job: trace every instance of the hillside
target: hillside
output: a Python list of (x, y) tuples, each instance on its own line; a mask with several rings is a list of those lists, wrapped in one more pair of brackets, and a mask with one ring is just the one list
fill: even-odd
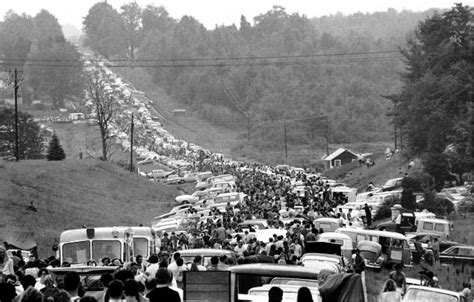
[[(149, 225), (153, 217), (170, 209), (174, 197), (180, 193), (176, 188), (150, 182), (141, 177), (134, 175), (115, 165), (97, 160), (67, 160), (60, 162), (35, 161), (5, 162), (0, 162), (0, 238), (2, 233), (15, 230), (19, 231), (23, 230), (34, 231), (39, 250), (40, 257), (46, 257), (52, 254), (51, 247), (62, 231), (73, 228), (79, 228), (83, 225), (92, 226), (136, 225)], [(26, 211), (30, 202), (34, 202), (37, 212)]]

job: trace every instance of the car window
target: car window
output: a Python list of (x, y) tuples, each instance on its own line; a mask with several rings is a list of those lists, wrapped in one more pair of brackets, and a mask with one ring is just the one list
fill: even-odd
[(424, 222), (423, 225), (423, 230), (433, 230), (433, 223), (429, 222)]
[(444, 232), (445, 226), (444, 224), (435, 224), (435, 231), (442, 232)]

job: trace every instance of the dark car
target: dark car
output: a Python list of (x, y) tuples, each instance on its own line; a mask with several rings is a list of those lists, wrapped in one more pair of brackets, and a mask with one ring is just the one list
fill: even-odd
[(458, 246), (453, 246), (445, 250), (440, 253), (440, 263), (458, 264), (462, 264), (460, 263), (471, 265), (469, 266), (474, 266), (474, 246), (470, 246), (456, 245)]
[(402, 182), (403, 178), (393, 178), (395, 179), (390, 179), (382, 186), (382, 190), (383, 192), (388, 191), (392, 191), (398, 189), (400, 189), (402, 186)]

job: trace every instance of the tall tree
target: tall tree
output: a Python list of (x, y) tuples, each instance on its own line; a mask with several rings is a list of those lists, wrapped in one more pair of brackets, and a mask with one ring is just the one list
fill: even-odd
[(8, 11), (4, 17), (4, 22), (1, 23), (0, 30), (0, 57), (8, 61), (8, 62), (11, 67), (22, 68), (26, 61), (35, 36), (33, 19), (25, 14), (19, 15), (12, 11)]
[(31, 64), (27, 64), (26, 68), (27, 80), (26, 84), (33, 89), (36, 98), (49, 97), (53, 100), (53, 107), (60, 108), (64, 107), (65, 98), (70, 97), (82, 97), (83, 93), (83, 86), (82, 72), (83, 66), (80, 54), (72, 43), (66, 41), (62, 32), (61, 27), (55, 17), (43, 9), (39, 14), (34, 17), (35, 24), (36, 38), (32, 45), (29, 57)]
[[(33, 117), (26, 113), (18, 112), (18, 153), (20, 159), (39, 159), (44, 157), (43, 151), (44, 153), (43, 137), (42, 137), (39, 125), (33, 121)], [(15, 114), (13, 109), (7, 109), (0, 110), (0, 156), (7, 156), (11, 157), (15, 156), (16, 143), (15, 132)]]
[(127, 35), (128, 47), (127, 46), (128, 52), (127, 56), (133, 60), (135, 57), (135, 52), (140, 42), (141, 37), (142, 23), (142, 10), (139, 5), (135, 2), (131, 2), (122, 6), (121, 7), (121, 12), (120, 14), (123, 20), (125, 31)]
[(95, 114), (96, 114), (97, 124), (99, 128), (102, 148), (102, 153), (101, 160), (107, 161), (112, 154), (113, 136), (111, 132), (111, 126), (120, 107), (117, 99), (106, 87), (103, 79), (106, 75), (98, 71), (87, 74), (86, 83), (86, 91), (88, 99), (92, 100)]
[(85, 45), (90, 47), (107, 58), (115, 56), (125, 56), (127, 52), (127, 40), (123, 38), (127, 36), (123, 20), (118, 12), (109, 4), (105, 2), (100, 2), (92, 6), (89, 11), (83, 22), (84, 30), (86, 34)]
[[(474, 54), (471, 49), (474, 44), (474, 38), (472, 31), (473, 9), (457, 3), (451, 10), (442, 14), (436, 14), (418, 25), (414, 37), (408, 41), (408, 47), (401, 52), (406, 59), (408, 72), (403, 75), (404, 86), (402, 92), (391, 97), (396, 105), (393, 109), (393, 113), (408, 143), (408, 153), (412, 156), (420, 156), (424, 159), (427, 172), (434, 175), (438, 190), (449, 176), (449, 171), (459, 174), (474, 169), (473, 162), (472, 134), (474, 130), (472, 115), (472, 85), (474, 78)], [(451, 143), (455, 146), (450, 150), (458, 150), (454, 154), (453, 162), (450, 166), (445, 150)], [(460, 165), (455, 162), (463, 162), (467, 165)], [(462, 133), (472, 133), (466, 136)]]

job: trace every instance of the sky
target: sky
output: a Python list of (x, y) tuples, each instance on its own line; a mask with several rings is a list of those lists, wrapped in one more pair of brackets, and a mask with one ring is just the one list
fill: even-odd
[[(298, 13), (309, 18), (339, 13), (348, 14), (360, 12), (364, 13), (378, 11), (385, 11), (389, 8), (393, 8), (399, 11), (404, 10), (421, 11), (430, 8), (449, 8), (461, 0), (334, 0), (135, 0), (142, 7), (151, 4), (158, 6), (163, 5), (173, 18), (178, 19), (185, 15), (191, 15), (209, 29), (213, 29), (217, 25), (224, 25), (239, 24), (241, 15), (245, 16), (251, 24), (254, 17), (267, 12), (275, 5), (283, 6), (288, 13)], [(88, 11), (99, 0), (15, 0), (11, 1), (4, 0), (0, 2), (0, 21), (9, 9), (19, 13), (25, 13), (32, 16), (36, 15), (42, 8), (55, 15), (61, 25), (71, 24), (78, 28), (82, 28), (82, 22)], [(107, 0), (115, 9), (119, 10), (121, 5), (132, 2), (134, 0)], [(474, 6), (474, 0), (463, 1), (464, 5)]]

